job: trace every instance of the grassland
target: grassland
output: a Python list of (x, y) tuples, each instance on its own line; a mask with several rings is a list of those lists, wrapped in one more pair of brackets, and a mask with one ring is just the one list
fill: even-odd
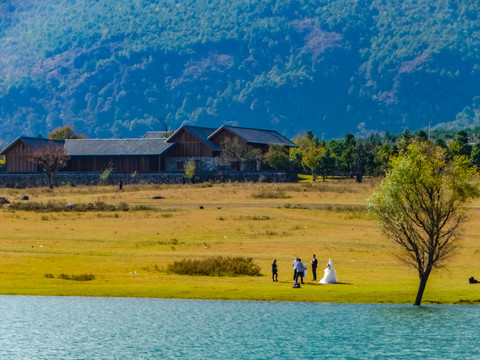
[[(5, 204), (0, 210), (0, 294), (85, 296), (110, 296), (289, 301), (381, 303), (413, 303), (418, 284), (418, 274), (395, 257), (396, 247), (380, 234), (377, 223), (366, 213), (365, 200), (375, 187), (375, 181), (368, 179), (362, 185), (349, 181), (284, 184), (253, 184), (249, 183), (145, 186), (125, 186), (122, 193), (115, 187), (62, 187), (51, 190), (45, 188), (25, 189), (0, 189), (0, 196), (19, 203), (25, 194), (34, 202), (94, 203), (99, 201), (116, 205), (124, 202), (130, 205), (130, 211), (43, 212), (9, 210)], [(468, 285), (469, 276), (480, 277), (480, 230), (478, 225), (480, 201), (473, 204), (468, 222), (464, 226), (458, 250), (446, 268), (433, 272), (424, 295), (424, 303), (480, 304), (480, 285)], [(184, 276), (166, 273), (168, 263), (185, 258), (202, 258), (219, 255), (252, 257), (262, 268), (262, 276), (254, 277), (242, 276), (232, 277)], [(321, 285), (309, 281), (300, 289), (292, 289), (292, 260), (296, 255), (309, 263), (314, 252), (320, 258), (319, 279), (329, 258), (333, 259), (341, 285)], [(95, 278), (90, 281), (73, 281), (59, 277), (60, 274), (74, 275), (91, 274)], [(279, 268), (279, 282), (271, 282), (270, 265), (275, 257)]]

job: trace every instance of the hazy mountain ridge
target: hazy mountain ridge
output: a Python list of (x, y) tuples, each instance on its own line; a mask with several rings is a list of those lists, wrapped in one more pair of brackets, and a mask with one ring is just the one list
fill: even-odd
[(90, 137), (134, 137), (152, 129), (176, 128), (183, 122), (214, 126), (224, 123), (273, 128), (289, 135), (309, 129), (329, 137), (366, 129), (398, 131), (407, 126), (414, 129), (431, 124), (453, 122), (464, 125), (479, 124), (480, 69), (479, 65), (480, 21), (474, 4), (446, 1), (439, 4), (434, 0), (393, 2), (387, 0), (370, 2), (361, 0), (265, 1), (218, 0), (214, 1), (135, 0), (129, 1), (53, 0), (29, 1), (11, 0), (0, 7), (0, 60), (0, 138), (10, 140), (21, 133), (28, 135), (44, 134), (63, 124), (73, 124), (76, 130)]

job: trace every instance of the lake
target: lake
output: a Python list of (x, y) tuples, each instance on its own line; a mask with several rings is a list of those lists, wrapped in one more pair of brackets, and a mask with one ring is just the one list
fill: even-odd
[(116, 298), (9, 296), (0, 296), (0, 359), (302, 359), (413, 359), (480, 359), (480, 306), (453, 306), (431, 305), (416, 307), (407, 305), (301, 303)]

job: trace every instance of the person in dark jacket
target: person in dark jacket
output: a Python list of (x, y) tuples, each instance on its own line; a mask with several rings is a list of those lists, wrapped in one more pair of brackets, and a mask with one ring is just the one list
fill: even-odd
[(315, 254), (313, 254), (313, 258), (311, 262), (312, 269), (312, 273), (313, 277), (312, 281), (316, 281), (317, 280), (317, 276), (316, 272), (318, 265), (318, 261)]
[(273, 282), (279, 281), (278, 280), (278, 271), (276, 261), (276, 259), (274, 259), (272, 265), (272, 278)]

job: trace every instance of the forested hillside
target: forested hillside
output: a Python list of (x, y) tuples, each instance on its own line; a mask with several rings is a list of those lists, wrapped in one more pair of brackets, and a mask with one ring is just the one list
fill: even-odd
[(201, 125), (217, 126), (223, 123), (272, 128), (290, 136), (309, 129), (328, 138), (373, 130), (399, 131), (443, 123), (452, 126), (480, 125), (480, 22), (476, 1), (429, 0), (116, 0), (4, 0), (0, 4), (0, 139), (8, 141), (21, 134), (30, 135), (45, 134), (62, 125), (73, 125), (76, 131), (91, 137), (138, 137), (148, 130), (174, 129), (184, 122)]

